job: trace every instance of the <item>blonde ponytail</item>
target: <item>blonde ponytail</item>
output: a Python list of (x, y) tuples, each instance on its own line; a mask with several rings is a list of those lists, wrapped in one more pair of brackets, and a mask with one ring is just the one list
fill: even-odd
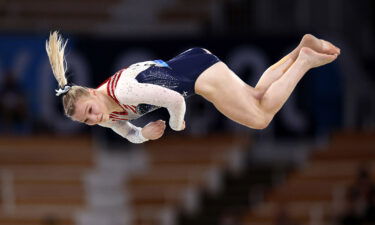
[(65, 75), (66, 71), (66, 62), (64, 56), (64, 52), (67, 42), (68, 41), (64, 42), (64, 41), (57, 31), (54, 31), (54, 32), (50, 34), (49, 39), (46, 43), (46, 49), (52, 69), (54, 75), (59, 85), (59, 87), (63, 88), (67, 84), (67, 80)]
[(89, 96), (89, 92), (87, 88), (75, 85), (73, 86), (68, 85), (67, 79), (65, 74), (66, 72), (66, 63), (64, 55), (64, 52), (67, 42), (68, 41), (64, 41), (57, 31), (55, 31), (50, 34), (49, 38), (46, 42), (46, 49), (49, 60), (52, 68), (53, 74), (57, 81), (60, 88), (56, 91), (58, 96), (62, 94), (62, 98), (65, 114), (70, 118), (75, 112), (75, 104), (78, 99), (83, 96)]

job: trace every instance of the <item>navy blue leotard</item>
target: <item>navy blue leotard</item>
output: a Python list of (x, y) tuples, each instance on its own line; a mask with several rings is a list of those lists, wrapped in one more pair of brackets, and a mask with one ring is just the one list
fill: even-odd
[(147, 83), (159, 85), (176, 91), (183, 95), (185, 98), (189, 97), (195, 93), (194, 88), (195, 82), (200, 74), (208, 68), (214, 64), (220, 61), (218, 57), (212, 54), (205, 49), (196, 47), (188, 50), (165, 62), (160, 60), (155, 60), (160, 66), (152, 66), (138, 74), (135, 79), (141, 83)]

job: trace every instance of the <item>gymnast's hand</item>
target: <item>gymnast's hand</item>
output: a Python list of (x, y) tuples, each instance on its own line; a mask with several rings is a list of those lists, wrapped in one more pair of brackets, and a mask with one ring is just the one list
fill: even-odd
[(144, 138), (145, 137), (146, 139), (153, 140), (160, 138), (163, 134), (166, 127), (165, 121), (161, 120), (159, 120), (157, 121), (148, 123), (147, 125), (143, 127), (141, 131)]

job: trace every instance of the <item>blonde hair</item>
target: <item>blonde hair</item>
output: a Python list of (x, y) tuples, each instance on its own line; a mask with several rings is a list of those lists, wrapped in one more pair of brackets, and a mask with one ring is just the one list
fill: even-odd
[[(55, 31), (50, 34), (49, 38), (46, 42), (46, 51), (52, 68), (53, 74), (58, 83), (59, 88), (63, 89), (68, 83), (66, 76), (66, 63), (64, 53), (67, 42), (68, 41), (64, 41), (57, 31)], [(68, 92), (64, 94), (62, 98), (65, 114), (70, 118), (75, 112), (75, 104), (78, 99), (83, 96), (88, 96), (89, 94), (88, 88), (80, 86), (75, 85), (70, 88)]]

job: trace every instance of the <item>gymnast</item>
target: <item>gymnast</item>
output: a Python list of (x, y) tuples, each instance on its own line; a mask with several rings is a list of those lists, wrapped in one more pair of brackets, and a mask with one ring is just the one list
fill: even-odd
[(163, 134), (166, 127), (165, 122), (161, 120), (150, 122), (142, 128), (132, 125), (129, 121), (162, 107), (166, 108), (170, 114), (169, 125), (174, 131), (182, 131), (185, 127), (184, 115), (186, 110), (185, 99), (195, 94), (200, 95), (215, 106), (225, 116), (238, 123), (253, 129), (263, 129), (267, 127), (275, 115), (287, 100), (298, 83), (308, 70), (327, 64), (335, 60), (340, 53), (340, 49), (329, 42), (315, 37), (309, 34), (304, 35), (298, 46), (291, 52), (264, 72), (254, 88), (243, 81), (223, 62), (216, 56), (204, 48), (192, 48), (167, 61), (156, 60), (137, 63), (118, 71), (97, 88), (89, 88), (71, 84), (67, 81), (64, 53), (67, 42), (56, 32), (52, 32), (46, 43), (46, 49), (53, 72), (59, 87), (56, 91), (56, 96), (61, 96), (66, 116), (76, 121), (91, 125), (98, 125), (112, 129), (123, 137), (134, 143), (139, 143), (160, 138)]

